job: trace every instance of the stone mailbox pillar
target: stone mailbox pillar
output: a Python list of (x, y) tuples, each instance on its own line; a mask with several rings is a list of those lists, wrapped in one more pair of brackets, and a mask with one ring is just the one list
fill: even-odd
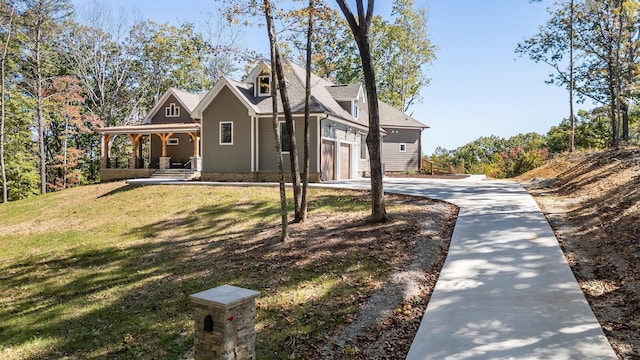
[(195, 303), (195, 327), (194, 360), (215, 359), (233, 360), (248, 359), (255, 359), (255, 322), (256, 312), (255, 299), (261, 294), (257, 291), (251, 290), (229, 285), (224, 285), (191, 295), (190, 299)]

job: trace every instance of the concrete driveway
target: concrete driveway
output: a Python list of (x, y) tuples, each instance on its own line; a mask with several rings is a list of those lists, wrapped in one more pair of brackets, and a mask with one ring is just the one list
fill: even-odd
[[(407, 358), (412, 360), (423, 359), (617, 359), (600, 326), (592, 312), (571, 270), (547, 221), (532, 197), (518, 183), (503, 181), (491, 181), (473, 177), (465, 180), (385, 179), (385, 191), (445, 200), (459, 206), (460, 210), (447, 258), (424, 316)], [(338, 182), (331, 182), (328, 186), (368, 189), (370, 183), (367, 179)]]

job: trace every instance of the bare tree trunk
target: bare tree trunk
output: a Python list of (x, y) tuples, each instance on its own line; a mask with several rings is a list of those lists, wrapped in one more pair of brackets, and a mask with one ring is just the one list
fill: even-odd
[(47, 190), (46, 167), (45, 127), (44, 104), (44, 93), (43, 89), (42, 64), (42, 28), (41, 19), (38, 18), (36, 26), (35, 49), (35, 64), (36, 70), (35, 79), (37, 124), (38, 132), (38, 153), (40, 176), (41, 194), (46, 194)]
[(622, 140), (626, 142), (630, 141), (629, 140), (629, 104), (621, 99), (620, 100), (620, 104), (622, 120)]
[(15, 13), (15, 6), (12, 6), (10, 11), (6, 33), (6, 37), (3, 49), (2, 50), (2, 59), (0, 64), (1, 70), (1, 82), (0, 84), (1, 88), (0, 97), (1, 107), (0, 130), (0, 168), (2, 184), (2, 203), (8, 203), (8, 194), (7, 177), (4, 151), (5, 139), (5, 118), (6, 120), (5, 106), (6, 58), (10, 42), (12, 31), (13, 18)]
[(308, 207), (308, 192), (309, 176), (310, 160), (309, 156), (310, 150), (309, 148), (310, 118), (311, 73), (312, 53), (313, 17), (314, 15), (314, 0), (309, 0), (308, 28), (307, 31), (306, 58), (306, 62), (305, 66), (306, 70), (305, 77), (305, 107), (304, 122), (305, 126), (304, 133), (304, 155), (303, 184), (301, 198), (300, 217), (300, 221), (305, 221), (307, 217)]
[(294, 198), (294, 222), (300, 222), (301, 193), (300, 184), (301, 183), (300, 176), (299, 163), (293, 118), (290, 105), (283, 68), (283, 61), (276, 43), (276, 61), (275, 65), (279, 91), (285, 117), (285, 125), (287, 129), (288, 135), (290, 165)]
[(570, 114), (570, 129), (569, 148), (569, 152), (573, 152), (575, 149), (575, 123), (573, 103), (574, 79), (574, 59), (573, 55), (574, 47), (574, 29), (573, 25), (574, 19), (574, 2), (575, 1), (571, 0), (570, 5), (570, 31), (569, 35), (570, 41), (570, 67), (569, 90)]
[(276, 68), (272, 65), (276, 63), (276, 42), (275, 27), (273, 22), (272, 5), (270, 0), (263, 0), (264, 8), (270, 45), (271, 61), (272, 64), (271, 79), (272, 114), (273, 118), (272, 123), (275, 140), (276, 153), (278, 162), (279, 174), (280, 206), (281, 204), (281, 236), (280, 241), (285, 242), (288, 238), (288, 221), (286, 193), (284, 174), (284, 169), (282, 155), (280, 138), (278, 128), (278, 117), (277, 94), (277, 81)]
[(374, 0), (369, 0), (366, 13), (363, 4), (363, 0), (356, 0), (358, 18), (357, 22), (354, 16), (345, 0), (336, 0), (351, 29), (359, 49), (363, 70), (365, 87), (367, 94), (369, 118), (369, 130), (366, 141), (370, 157), (372, 212), (371, 220), (374, 222), (382, 222), (387, 220), (387, 216), (384, 203), (383, 175), (382, 171), (381, 148), (381, 136), (377, 93), (373, 63), (371, 55), (369, 35), (373, 14), (374, 4)]

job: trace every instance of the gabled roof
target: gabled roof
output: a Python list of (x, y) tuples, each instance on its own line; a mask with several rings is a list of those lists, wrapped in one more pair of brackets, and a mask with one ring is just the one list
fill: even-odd
[(430, 127), (426, 125), (408, 115), (389, 105), (379, 100), (379, 108), (381, 127), (386, 128), (419, 128), (423, 129)]
[(164, 105), (169, 98), (173, 95), (187, 112), (191, 114), (196, 107), (200, 102), (204, 94), (196, 94), (184, 91), (171, 87), (165, 92), (161, 98), (157, 101), (153, 107), (145, 117), (142, 123), (150, 123), (151, 120), (156, 114)]
[(362, 95), (362, 86), (359, 84), (351, 84), (347, 85), (333, 85), (327, 86), (327, 89), (334, 99), (338, 101), (350, 101), (354, 100), (358, 98)]
[(249, 97), (246, 96), (246, 92), (251, 93), (251, 97), (253, 97), (253, 89), (251, 84), (237, 82), (223, 75), (216, 83), (213, 88), (206, 93), (202, 98), (200, 102), (191, 113), (191, 117), (195, 119), (201, 119), (204, 111), (223, 88), (227, 87), (241, 100), (248, 109), (255, 113), (259, 113), (259, 109), (255, 104), (251, 102)]
[[(337, 101), (351, 101), (363, 96), (363, 90), (361, 84), (338, 85), (311, 73), (311, 93), (310, 112), (325, 114), (337, 119), (341, 119), (361, 127), (368, 127), (368, 121), (367, 106), (360, 106), (361, 112), (359, 118), (354, 118), (351, 113), (343, 108)], [(270, 96), (256, 96), (254, 92), (255, 80), (260, 74), (271, 72), (268, 63), (260, 62), (242, 82), (235, 81), (223, 76), (210, 91), (205, 94), (191, 113), (193, 119), (202, 119), (202, 113), (224, 87), (228, 87), (249, 111), (257, 115), (268, 115), (272, 113), (272, 101)], [(293, 113), (304, 113), (306, 69), (286, 60), (283, 66), (283, 70), (287, 84), (290, 105)], [(424, 129), (428, 126), (383, 102), (379, 102), (381, 127), (414, 128)], [(278, 96), (278, 112), (283, 113), (280, 96)]]

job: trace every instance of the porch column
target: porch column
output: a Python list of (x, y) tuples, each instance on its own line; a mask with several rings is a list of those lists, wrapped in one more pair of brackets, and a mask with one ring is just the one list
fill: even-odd
[(161, 139), (162, 145), (162, 151), (161, 156), (159, 159), (159, 168), (162, 169), (166, 169), (170, 168), (170, 157), (167, 156), (167, 140), (174, 134), (172, 133), (157, 133), (158, 137)]
[(191, 169), (197, 170), (199, 171), (201, 170), (200, 141), (200, 137), (199, 133), (189, 132), (189, 136), (191, 137), (193, 144), (193, 157), (191, 157)]
[(140, 141), (142, 137), (142, 134), (127, 134), (127, 136), (131, 139), (132, 143), (132, 154), (130, 159), (129, 160), (129, 169), (133, 169), (137, 168), (138, 160), (138, 152), (139, 148), (141, 151), (141, 146)]
[(108, 168), (110, 167), (109, 148), (109, 142), (112, 136), (111, 134), (103, 134), (102, 137), (102, 152), (100, 160), (100, 167), (101, 169)]

